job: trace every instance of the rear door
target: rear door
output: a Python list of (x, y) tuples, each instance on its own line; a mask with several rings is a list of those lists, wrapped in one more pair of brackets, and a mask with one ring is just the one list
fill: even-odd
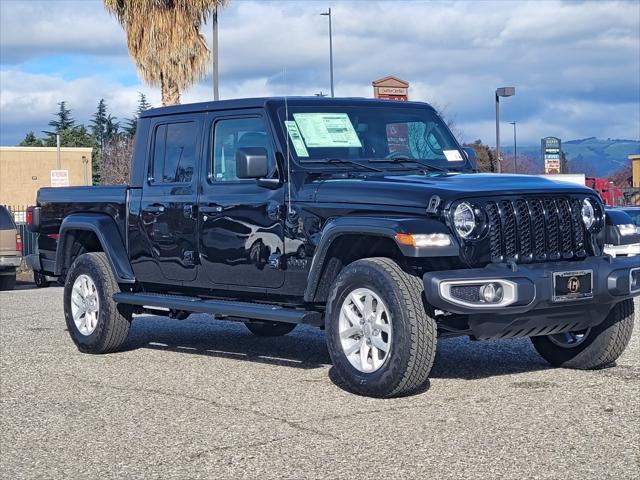
[(197, 242), (197, 220), (196, 209), (198, 176), (202, 147), (202, 131), (204, 114), (191, 114), (159, 118), (153, 121), (150, 128), (147, 181), (144, 182), (140, 210), (140, 224), (142, 225), (144, 245), (141, 250), (141, 258), (135, 259), (136, 263), (145, 263), (143, 282), (178, 284), (192, 281), (196, 278)]
[(274, 145), (265, 119), (260, 109), (255, 111), (228, 112), (211, 115), (206, 127), (208, 142), (205, 167), (207, 173), (202, 175), (202, 185), (199, 199), (200, 233), (199, 255), (206, 282), (220, 288), (232, 288), (236, 286), (277, 288), (284, 283), (284, 271), (279, 266), (284, 252), (282, 211), (284, 200), (284, 188), (270, 189), (261, 187), (252, 179), (239, 179), (236, 174), (235, 153), (239, 147), (261, 147), (266, 149), (271, 165), (271, 176), (277, 176)]

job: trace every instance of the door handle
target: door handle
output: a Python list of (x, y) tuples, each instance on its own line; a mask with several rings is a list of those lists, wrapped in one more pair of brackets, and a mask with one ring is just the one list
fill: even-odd
[(195, 218), (196, 214), (196, 205), (192, 204), (185, 204), (183, 207), (183, 214), (185, 218)]
[(143, 212), (148, 213), (157, 214), (162, 213), (166, 210), (164, 205), (150, 205), (142, 209)]
[(198, 210), (202, 213), (219, 213), (223, 211), (223, 207), (219, 205), (211, 204), (213, 205), (204, 206), (200, 206)]

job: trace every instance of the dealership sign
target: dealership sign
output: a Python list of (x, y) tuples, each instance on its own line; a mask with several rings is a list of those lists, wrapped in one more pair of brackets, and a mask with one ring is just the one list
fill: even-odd
[(562, 161), (561, 139), (554, 137), (546, 137), (541, 140), (541, 153), (544, 164), (544, 174), (558, 174), (562, 173)]

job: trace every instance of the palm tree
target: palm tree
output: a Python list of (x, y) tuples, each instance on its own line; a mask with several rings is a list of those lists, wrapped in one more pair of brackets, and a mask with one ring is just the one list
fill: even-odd
[(147, 83), (161, 87), (162, 101), (163, 105), (171, 105), (180, 103), (180, 91), (206, 75), (209, 53), (204, 36), (200, 32), (200, 27), (207, 17), (218, 8), (226, 4), (227, 0), (104, 0), (106, 9), (116, 17), (126, 32), (129, 52), (135, 62), (139, 72)]

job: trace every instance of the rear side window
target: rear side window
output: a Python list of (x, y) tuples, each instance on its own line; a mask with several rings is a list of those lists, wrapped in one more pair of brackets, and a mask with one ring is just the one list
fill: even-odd
[(196, 163), (197, 141), (197, 122), (182, 122), (157, 125), (154, 134), (154, 145), (150, 180), (151, 184), (174, 183), (190, 183), (193, 177)]
[(15, 228), (14, 223), (10, 214), (5, 207), (0, 206), (0, 229), (5, 230), (9, 229), (13, 229)]

